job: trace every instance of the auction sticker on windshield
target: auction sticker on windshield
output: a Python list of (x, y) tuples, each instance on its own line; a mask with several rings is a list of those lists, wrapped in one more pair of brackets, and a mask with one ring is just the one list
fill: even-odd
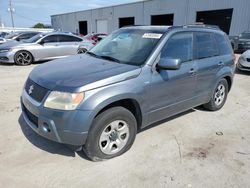
[(146, 38), (157, 39), (161, 38), (162, 34), (156, 33), (145, 33), (142, 37), (142, 38)]

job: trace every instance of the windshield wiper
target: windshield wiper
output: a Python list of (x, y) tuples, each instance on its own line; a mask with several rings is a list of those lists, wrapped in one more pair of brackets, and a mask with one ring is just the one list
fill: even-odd
[(110, 56), (108, 56), (102, 55), (104, 56), (99, 56), (104, 59), (113, 61), (119, 63), (121, 63), (121, 61), (117, 59)]
[(96, 54), (92, 52), (88, 51), (86, 53), (90, 55), (95, 57), (99, 58), (101, 57)]

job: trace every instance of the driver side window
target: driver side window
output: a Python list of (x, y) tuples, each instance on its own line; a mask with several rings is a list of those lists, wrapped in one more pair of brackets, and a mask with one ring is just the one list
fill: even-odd
[(168, 58), (175, 59), (179, 59), (182, 61), (180, 62), (185, 62), (193, 60), (193, 35), (192, 33), (184, 32), (186, 33), (181, 33), (175, 34), (169, 39), (163, 48), (161, 52), (161, 58)]

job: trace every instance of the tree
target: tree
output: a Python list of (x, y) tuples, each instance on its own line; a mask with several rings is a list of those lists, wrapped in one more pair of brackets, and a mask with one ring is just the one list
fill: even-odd
[(43, 24), (44, 23), (38, 23), (34, 25), (33, 28), (51, 28), (51, 26)]
[(42, 23), (38, 23), (34, 25), (33, 28), (45, 28), (45, 25)]

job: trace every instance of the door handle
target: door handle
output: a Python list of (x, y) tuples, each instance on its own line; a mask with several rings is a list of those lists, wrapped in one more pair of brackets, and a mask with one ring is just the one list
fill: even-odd
[(218, 65), (220, 67), (224, 65), (224, 63), (223, 62), (219, 62)]
[(196, 73), (195, 69), (191, 68), (193, 69), (190, 69), (189, 74), (195, 74)]

